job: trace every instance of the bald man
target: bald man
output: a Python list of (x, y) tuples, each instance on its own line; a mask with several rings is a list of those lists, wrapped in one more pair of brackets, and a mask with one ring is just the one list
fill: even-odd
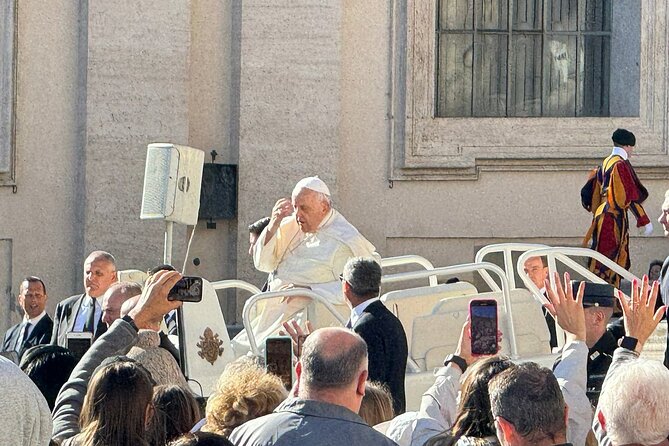
[(51, 338), (51, 344), (56, 344), (67, 348), (67, 334), (71, 332), (90, 332), (95, 337), (100, 336), (106, 329), (106, 325), (101, 321), (102, 313), (101, 299), (109, 287), (117, 281), (116, 264), (114, 257), (105, 251), (94, 251), (86, 259), (84, 263), (84, 283), (85, 293), (69, 297), (58, 304), (55, 313), (53, 331)]
[(111, 285), (103, 296), (102, 305), (102, 320), (108, 327), (117, 319), (121, 318), (121, 308), (124, 302), (133, 297), (141, 295), (142, 291), (141, 286), (133, 282), (118, 282)]
[(313, 332), (304, 343), (300, 360), (296, 368), (297, 379), (296, 398), (288, 398), (271, 414), (249, 421), (233, 431), (229, 439), (237, 446), (258, 446), (272, 444), (302, 444), (307, 437), (311, 446), (339, 444), (345, 441), (348, 446), (365, 446), (370, 445), (387, 446), (397, 444), (373, 429), (358, 415), (368, 374), (367, 348), (364, 340), (358, 335), (344, 328), (323, 328)]

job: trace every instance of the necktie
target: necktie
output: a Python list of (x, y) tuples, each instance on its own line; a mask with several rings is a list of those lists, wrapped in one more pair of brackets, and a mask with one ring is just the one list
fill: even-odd
[(346, 328), (350, 329), (352, 328), (352, 324), (351, 319), (349, 319), (346, 324)]
[(22, 331), (21, 338), (20, 337), (19, 347), (20, 347), (24, 344), (27, 339), (29, 330), (32, 324), (30, 322), (26, 322)]
[(95, 300), (91, 297), (90, 302), (89, 311), (87, 317), (87, 319), (84, 325), (83, 330), (85, 332), (89, 332), (94, 334), (95, 330)]

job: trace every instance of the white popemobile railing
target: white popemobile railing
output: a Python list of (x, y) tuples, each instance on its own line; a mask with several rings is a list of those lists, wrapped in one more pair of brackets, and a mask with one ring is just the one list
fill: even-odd
[(242, 319), (248, 338), (250, 349), (253, 355), (260, 356), (260, 351), (258, 348), (255, 334), (251, 329), (251, 325), (250, 314), (252, 309), (258, 302), (272, 298), (291, 297), (307, 297), (325, 306), (330, 313), (344, 326), (347, 321), (325, 297), (309, 289), (292, 289), (288, 290), (260, 293), (254, 294), (245, 302), (242, 314)]
[[(426, 270), (430, 271), (435, 269), (432, 263), (423, 257), (416, 255), (405, 255), (393, 257), (383, 258), (381, 262), (382, 269), (383, 268), (413, 264), (417, 264), (421, 266)], [(437, 277), (433, 275), (428, 276), (429, 286), (433, 287), (438, 285)]]
[(444, 267), (434, 268), (433, 270), (425, 271), (406, 272), (383, 276), (382, 283), (397, 283), (406, 281), (424, 279), (431, 275), (438, 276), (443, 276), (475, 272), (483, 273), (484, 272), (494, 272), (498, 277), (502, 286), (500, 291), (499, 286), (493, 291), (502, 293), (502, 300), (508, 323), (508, 332), (510, 336), (511, 357), (517, 358), (517, 346), (514, 326), (510, 303), (510, 289), (507, 277), (504, 271), (497, 265), (487, 262), (480, 262)]

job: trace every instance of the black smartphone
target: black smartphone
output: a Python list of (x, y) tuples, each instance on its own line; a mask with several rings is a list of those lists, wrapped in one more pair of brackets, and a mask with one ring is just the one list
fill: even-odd
[(471, 325), (470, 324), (471, 340), (471, 351), (473, 355), (495, 355), (498, 351), (498, 340), (497, 336), (498, 328), (497, 302), (492, 299), (475, 299), (470, 302), (469, 308)]
[(177, 300), (185, 302), (199, 302), (202, 300), (203, 282), (201, 277), (191, 276), (184, 276), (173, 286), (168, 295), (168, 300)]
[(67, 349), (72, 353), (75, 358), (79, 361), (91, 346), (93, 339), (93, 334), (89, 332), (71, 332), (67, 334)]
[(267, 371), (279, 377), (288, 391), (292, 388), (293, 349), (291, 337), (286, 336), (281, 336), (277, 337), (271, 337), (267, 338), (265, 346), (265, 362)]

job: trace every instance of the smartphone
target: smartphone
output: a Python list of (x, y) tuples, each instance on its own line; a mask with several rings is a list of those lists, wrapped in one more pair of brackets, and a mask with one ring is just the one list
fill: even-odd
[(282, 381), (286, 389), (290, 391), (292, 387), (293, 353), (292, 339), (287, 336), (281, 336), (277, 337), (271, 337), (267, 338), (265, 348), (265, 362), (267, 371), (279, 377)]
[(75, 358), (79, 361), (91, 346), (93, 339), (93, 334), (89, 332), (71, 332), (67, 334), (67, 349), (72, 353)]
[(184, 276), (173, 286), (168, 295), (168, 300), (176, 300), (186, 302), (200, 302), (202, 299), (203, 282), (201, 277), (191, 276)]
[(498, 338), (497, 340), (498, 325), (497, 302), (492, 299), (475, 299), (470, 302), (469, 308), (471, 325), (470, 324), (471, 340), (471, 351), (473, 355), (495, 355), (498, 351)]

